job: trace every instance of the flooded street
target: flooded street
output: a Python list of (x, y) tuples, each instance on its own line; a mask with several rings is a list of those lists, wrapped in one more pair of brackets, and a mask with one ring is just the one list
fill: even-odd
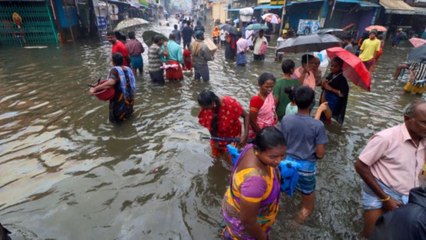
[[(228, 183), (230, 167), (211, 158), (209, 141), (201, 140), (201, 136), (208, 136), (208, 132), (198, 124), (197, 114), (199, 109), (196, 98), (201, 90), (208, 88), (221, 95), (235, 96), (247, 110), (249, 99), (258, 92), (257, 77), (265, 70), (281, 76), (280, 64), (273, 62), (274, 52), (270, 49), (265, 63), (250, 63), (245, 67), (236, 67), (234, 62), (225, 62), (223, 49), (219, 50), (210, 66), (211, 83), (197, 82), (186, 76), (183, 82), (169, 83), (162, 87), (152, 85), (147, 74), (137, 78), (137, 95), (135, 101), (135, 114), (129, 121), (119, 126), (112, 126), (108, 120), (108, 103), (99, 101), (88, 94), (87, 84), (107, 75), (110, 65), (111, 44), (94, 41), (66, 45), (60, 48), (51, 47), (44, 49), (0, 48), (0, 221), (13, 232), (12, 239), (217, 239), (221, 221), (220, 203)], [(362, 208), (360, 204), (360, 179), (354, 170), (353, 163), (371, 135), (375, 132), (402, 122), (402, 107), (419, 96), (403, 94), (402, 83), (391, 80), (396, 64), (404, 60), (409, 46), (398, 49), (386, 48), (373, 78), (372, 91), (366, 92), (351, 84), (350, 96), (344, 125), (340, 127), (335, 123), (328, 127), (329, 140), (325, 158), (319, 161), (318, 167), (316, 208), (313, 215), (304, 226), (295, 227), (291, 222), (300, 201), (300, 194), (293, 199), (282, 195), (281, 209), (270, 239), (355, 239), (362, 228)], [(299, 65), (301, 55), (288, 56)], [(170, 31), (172, 27), (161, 27), (159, 31)], [(145, 51), (144, 56), (145, 65), (149, 62)]]

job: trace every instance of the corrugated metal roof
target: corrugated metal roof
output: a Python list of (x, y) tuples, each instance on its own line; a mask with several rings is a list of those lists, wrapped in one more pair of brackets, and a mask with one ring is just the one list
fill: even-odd
[(385, 12), (387, 13), (394, 14), (414, 14), (414, 8), (410, 6), (406, 3), (400, 0), (380, 0), (380, 5), (381, 5), (385, 8)]

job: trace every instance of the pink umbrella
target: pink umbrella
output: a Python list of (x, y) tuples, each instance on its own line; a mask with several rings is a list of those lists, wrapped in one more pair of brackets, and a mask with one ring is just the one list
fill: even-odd
[(383, 26), (379, 25), (372, 25), (365, 28), (366, 31), (370, 31), (375, 30), (379, 32), (387, 32), (387, 28)]
[(340, 47), (334, 47), (327, 49), (327, 54), (331, 60), (335, 57), (341, 58), (344, 62), (343, 69), (343, 75), (348, 79), (358, 86), (370, 92), (371, 82), (371, 78), (370, 73), (367, 69), (363, 63), (357, 56), (350, 52)]
[(426, 45), (426, 40), (424, 39), (414, 37), (410, 39), (409, 38), (409, 42), (416, 48), (424, 45), (425, 43)]

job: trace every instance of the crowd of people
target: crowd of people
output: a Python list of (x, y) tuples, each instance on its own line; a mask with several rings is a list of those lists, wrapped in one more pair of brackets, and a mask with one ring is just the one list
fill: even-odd
[[(291, 59), (284, 59), (281, 64), (282, 76), (277, 79), (272, 73), (264, 72), (258, 78), (259, 92), (250, 99), (247, 111), (233, 96), (220, 96), (209, 90), (201, 91), (197, 100), (201, 109), (198, 115), (200, 125), (206, 128), (212, 137), (210, 143), (213, 157), (233, 163), (230, 181), (222, 202), (222, 214), (226, 225), (222, 234), (223, 239), (267, 239), (278, 212), (282, 184), (290, 185), (301, 194), (301, 206), (295, 218), (296, 223), (303, 224), (314, 212), (316, 184), (317, 162), (325, 156), (328, 139), (326, 128), (333, 120), (340, 124), (344, 122), (349, 93), (349, 85), (343, 73), (343, 60), (337, 57), (332, 58), (328, 75), (324, 78), (319, 66), (320, 59), (310, 54), (304, 54), (298, 67)], [(355, 163), (355, 169), (362, 179), (362, 203), (364, 210), (364, 222), (363, 237), (377, 239), (389, 239), (390, 232), (401, 233), (393, 229), (398, 219), (406, 219), (404, 223), (407, 229), (412, 229), (412, 239), (426, 238), (426, 214), (406, 217), (403, 210), (413, 213), (420, 208), (414, 205), (420, 203), (425, 208), (426, 184), (421, 181), (425, 176), (426, 101), (420, 100), (409, 104), (404, 113), (404, 123), (377, 133), (371, 138)], [(152, 82), (161, 85), (165, 83), (165, 78), (171, 81), (183, 80), (183, 70), (194, 71), (194, 80), (210, 81), (208, 62), (214, 59), (215, 49), (205, 41), (205, 29), (199, 21), (193, 28), (191, 20), (183, 20), (179, 26), (175, 25), (167, 40), (161, 35), (154, 35), (148, 50), (148, 71)], [(90, 88), (90, 93), (95, 95), (110, 87), (115, 88), (115, 96), (110, 99), (110, 121), (117, 123), (129, 118), (133, 111), (135, 87), (135, 74), (143, 72), (143, 61), (140, 56), (145, 50), (133, 33), (129, 33), (129, 40), (125, 44), (112, 31), (107, 38), (112, 44), (112, 61), (114, 66), (110, 71), (108, 79)], [(225, 45), (225, 59), (235, 59), (237, 65), (244, 66), (247, 62), (247, 53), (252, 50), (254, 62), (264, 60), (268, 42), (262, 29), (255, 34), (223, 32), (216, 26), (211, 34), (216, 49)], [(383, 45), (377, 38), (377, 32), (373, 30), (360, 46), (360, 58), (367, 68), (371, 68), (377, 60)], [(290, 178), (279, 165), (283, 160), (291, 164), (296, 170)], [(241, 150), (235, 162), (231, 161), (228, 145), (237, 145)], [(317, 87), (321, 89), (319, 103), (315, 102), (315, 91)], [(353, 51), (350, 39), (345, 39), (345, 49)]]

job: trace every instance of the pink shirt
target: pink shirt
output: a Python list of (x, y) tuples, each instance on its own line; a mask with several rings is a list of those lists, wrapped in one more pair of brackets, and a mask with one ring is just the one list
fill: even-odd
[(410, 190), (411, 189), (420, 185), (419, 180), (419, 176), (425, 161), (425, 152), (426, 138), (419, 142), (419, 147), (414, 144), (404, 123), (403, 124), (387, 129), (375, 134), (369, 141), (359, 157), (362, 162), (369, 166), (373, 176), (380, 180), (385, 184), (397, 192), (404, 195), (408, 195)]
[(237, 41), (236, 46), (237, 44), (237, 54), (241, 52), (246, 52), (249, 48), (249, 43), (246, 39), (242, 38), (241, 38)]
[[(309, 71), (309, 74), (306, 74), (302, 84), (303, 86), (307, 86), (314, 90), (315, 90), (316, 84), (316, 82), (314, 74), (312, 71)], [(299, 79), (303, 70), (302, 66), (298, 66), (300, 67), (296, 68), (292, 76), (292, 78)]]

